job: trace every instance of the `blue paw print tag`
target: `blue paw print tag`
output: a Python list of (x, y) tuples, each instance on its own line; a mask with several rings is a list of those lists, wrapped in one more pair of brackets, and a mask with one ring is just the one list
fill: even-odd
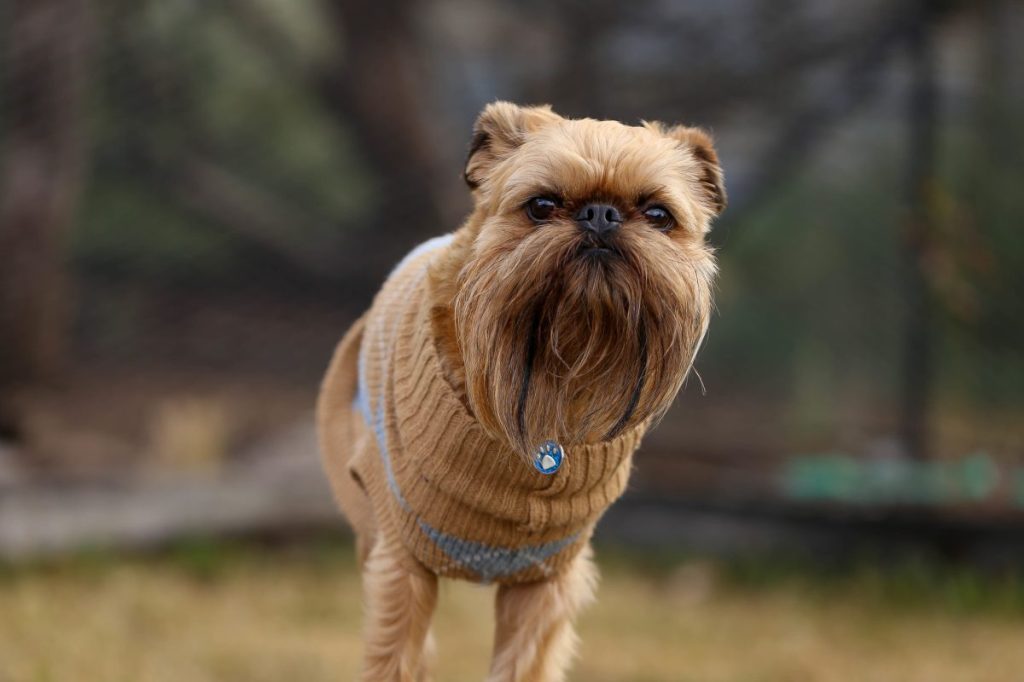
[(564, 456), (564, 452), (561, 446), (556, 442), (552, 440), (548, 440), (541, 445), (535, 453), (533, 462), (536, 469), (541, 473), (547, 475), (554, 474), (560, 468)]

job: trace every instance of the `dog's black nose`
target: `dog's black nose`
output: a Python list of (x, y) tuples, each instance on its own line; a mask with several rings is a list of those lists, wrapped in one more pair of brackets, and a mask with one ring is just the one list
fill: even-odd
[(607, 236), (619, 228), (622, 223), (622, 217), (619, 211), (613, 206), (607, 204), (589, 203), (581, 208), (574, 217), (581, 229), (600, 237)]

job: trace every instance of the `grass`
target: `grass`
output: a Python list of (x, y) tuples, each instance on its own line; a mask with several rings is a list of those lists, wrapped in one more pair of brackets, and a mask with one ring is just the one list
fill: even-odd
[[(744, 682), (843, 681), (1000, 682), (1019, 679), (1024, 666), (1024, 590), (1015, 576), (998, 579), (967, 571), (914, 562), (883, 569), (872, 563), (856, 569), (824, 571), (806, 565), (775, 562), (721, 563), (667, 556), (656, 557), (602, 550), (604, 575), (599, 602), (581, 619), (582, 651), (571, 679), (578, 682)], [(244, 682), (352, 680), (359, 669), (360, 586), (348, 545), (326, 540), (287, 548), (195, 542), (154, 557), (125, 557), (96, 553), (44, 565), (7, 567), (0, 571), (0, 682)], [(438, 682), (483, 680), (489, 648), (491, 590), (464, 584), (444, 585), (436, 628), (440, 650)]]

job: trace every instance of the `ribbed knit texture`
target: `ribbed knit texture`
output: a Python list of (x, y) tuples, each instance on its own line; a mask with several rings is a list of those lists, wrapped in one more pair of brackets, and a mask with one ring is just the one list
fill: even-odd
[[(330, 372), (340, 372), (342, 385), (354, 387), (353, 406), (328, 427), (343, 429), (353, 449), (350, 453), (325, 452), (327, 470), (330, 476), (353, 475), (366, 493), (380, 531), (399, 539), (416, 559), (436, 574), (484, 582), (515, 583), (539, 580), (560, 572), (588, 540), (599, 517), (623, 492), (630, 474), (631, 458), (648, 424), (641, 424), (609, 442), (566, 448), (562, 467), (552, 475), (543, 475), (502, 441), (490, 437), (465, 408), (443, 375), (431, 330), (426, 271), (430, 260), (449, 245), (447, 240), (434, 240), (409, 256), (390, 276), (367, 314), (346, 334)], [(336, 490), (353, 490), (334, 481)], [(353, 501), (344, 499), (342, 506), (350, 510)], [(330, 460), (348, 455), (347, 463)]]

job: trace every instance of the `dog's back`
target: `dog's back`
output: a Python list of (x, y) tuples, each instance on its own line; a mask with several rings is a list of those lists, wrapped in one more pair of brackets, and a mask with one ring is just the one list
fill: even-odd
[(362, 418), (357, 418), (353, 405), (358, 389), (358, 360), (365, 322), (364, 316), (354, 323), (337, 347), (320, 389), (317, 403), (316, 416), (321, 455), (336, 501), (355, 532), (360, 562), (364, 560), (375, 536), (375, 524), (369, 498), (349, 473), (349, 464), (357, 450), (356, 444), (360, 439), (370, 436)]

